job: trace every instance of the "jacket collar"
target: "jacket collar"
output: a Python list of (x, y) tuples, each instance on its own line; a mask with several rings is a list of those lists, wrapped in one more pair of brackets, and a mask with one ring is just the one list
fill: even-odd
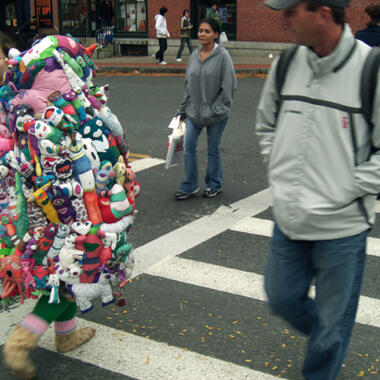
[(348, 24), (345, 24), (341, 37), (335, 49), (327, 56), (323, 57), (319, 57), (315, 52), (308, 48), (307, 49), (307, 60), (311, 68), (316, 75), (322, 75), (332, 71), (336, 71), (344, 65), (351, 55), (356, 45), (356, 41), (354, 38), (350, 28)]

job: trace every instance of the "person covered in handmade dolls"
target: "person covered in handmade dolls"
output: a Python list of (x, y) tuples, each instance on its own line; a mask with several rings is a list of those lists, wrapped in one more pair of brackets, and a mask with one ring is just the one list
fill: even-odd
[(77, 329), (76, 318), (77, 305), (75, 301), (68, 296), (60, 295), (60, 303), (49, 303), (49, 295), (43, 295), (39, 299), (33, 311), (28, 315), (24, 319), (15, 329), (5, 344), (3, 350), (4, 361), (5, 365), (19, 377), (23, 379), (31, 379), (36, 376), (37, 371), (35, 366), (29, 358), (29, 353), (37, 347), (39, 339), (44, 333), (52, 322), (54, 322), (55, 332), (55, 344), (58, 352), (64, 353), (71, 351), (91, 339), (95, 334), (95, 328), (87, 327), (81, 329)]

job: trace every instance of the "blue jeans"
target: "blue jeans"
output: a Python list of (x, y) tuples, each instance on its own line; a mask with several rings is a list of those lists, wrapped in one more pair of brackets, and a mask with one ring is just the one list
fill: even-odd
[(191, 39), (187, 37), (181, 37), (180, 42), (180, 47), (177, 53), (176, 59), (181, 58), (183, 50), (185, 46), (185, 44), (187, 44), (189, 51), (190, 56), (193, 50)]
[[(205, 181), (207, 188), (211, 188), (217, 190), (221, 190), (223, 182), (222, 167), (220, 144), (221, 144), (221, 138), (228, 119), (228, 116), (225, 119), (211, 126), (206, 127), (207, 129), (208, 155), (207, 168)], [(189, 193), (195, 190), (198, 186), (197, 148), (198, 137), (203, 129), (196, 126), (188, 119), (186, 119), (186, 132), (184, 142), (186, 179), (181, 185), (179, 191)]]
[[(336, 378), (343, 362), (354, 325), (365, 263), (366, 241), (368, 230), (351, 237), (329, 240), (313, 241), (291, 240), (281, 232), (276, 223), (271, 241), (265, 276), (265, 289), (267, 293), (269, 304), (274, 312), (280, 315), (293, 326), (302, 332), (310, 336), (303, 368), (303, 376), (310, 380), (332, 380)], [(316, 282), (316, 296), (315, 301), (308, 296), (311, 281), (315, 276)]]

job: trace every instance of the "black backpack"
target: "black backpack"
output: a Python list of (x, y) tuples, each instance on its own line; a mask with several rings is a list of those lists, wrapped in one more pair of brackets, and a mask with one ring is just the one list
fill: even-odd
[[(367, 57), (362, 69), (360, 89), (362, 102), (362, 108), (363, 114), (371, 130), (373, 129), (373, 124), (371, 120), (373, 107), (374, 98), (377, 82), (377, 75), (380, 64), (380, 48), (373, 47)], [(278, 114), (281, 104), (281, 92), (286, 76), (288, 67), (297, 50), (298, 45), (294, 45), (284, 51), (280, 57), (276, 69), (276, 89), (279, 100), (277, 106), (277, 112)]]

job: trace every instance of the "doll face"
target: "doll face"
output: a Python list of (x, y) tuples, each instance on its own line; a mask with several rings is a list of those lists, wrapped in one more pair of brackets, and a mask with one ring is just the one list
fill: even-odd
[(64, 116), (64, 114), (62, 110), (56, 107), (49, 107), (45, 110), (44, 117), (45, 119), (50, 121), (53, 125), (57, 126), (62, 120)]
[(46, 123), (42, 121), (37, 121), (34, 126), (34, 131), (35, 136), (39, 139), (43, 139), (48, 137), (52, 132), (52, 128)]
[(27, 66), (38, 60), (45, 58), (45, 56), (48, 56), (48, 51), (53, 49), (54, 42), (51, 38), (47, 37), (45, 37), (39, 42), (30, 48), (27, 52), (23, 57), (23, 63)]
[(63, 180), (71, 177), (73, 173), (73, 165), (72, 161), (68, 158), (65, 159), (61, 158), (56, 161), (56, 162), (53, 169), (54, 174), (58, 179)]
[(0, 180), (4, 179), (9, 173), (9, 168), (7, 166), (1, 165), (0, 166)]

